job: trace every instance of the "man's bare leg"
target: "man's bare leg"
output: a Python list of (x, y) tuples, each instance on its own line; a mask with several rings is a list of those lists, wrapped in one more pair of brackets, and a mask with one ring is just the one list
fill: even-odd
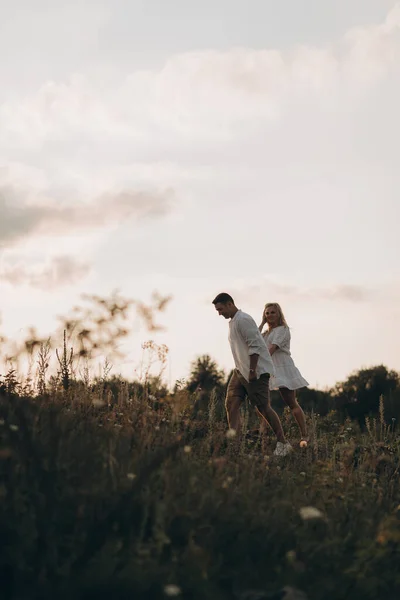
[(295, 391), (287, 388), (280, 388), (279, 390), (282, 398), (285, 403), (290, 409), (298, 425), (303, 439), (307, 439), (307, 432), (306, 421), (304, 413), (296, 398)]
[(225, 403), (227, 417), (229, 428), (235, 430), (238, 435), (240, 432), (240, 406), (244, 399), (247, 392), (240, 382), (235, 373), (233, 373), (228, 385), (227, 393)]
[(256, 407), (256, 411), (261, 418), (260, 420), (262, 424), (261, 424), (260, 430), (263, 426), (265, 432), (269, 424), (275, 434), (278, 442), (286, 443), (286, 438), (285, 438), (281, 422), (278, 415), (270, 405), (260, 407)]
[(256, 408), (257, 413), (261, 418), (260, 420), (265, 422), (265, 428), (268, 423), (273, 430), (276, 436), (278, 442), (286, 443), (286, 441), (281, 422), (278, 415), (273, 409), (270, 404), (269, 377), (262, 375), (259, 379), (248, 384), (248, 388), (249, 398), (251, 402)]
[(227, 417), (229, 428), (234, 430), (239, 434), (240, 428), (240, 408), (241, 400), (236, 397), (231, 397), (226, 399), (225, 405), (226, 409)]

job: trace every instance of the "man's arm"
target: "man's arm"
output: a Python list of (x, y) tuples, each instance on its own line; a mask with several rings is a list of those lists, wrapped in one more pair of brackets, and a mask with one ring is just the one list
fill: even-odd
[(250, 375), (255, 375), (260, 353), (266, 345), (262, 337), (261, 336), (256, 324), (253, 320), (243, 319), (238, 323), (238, 331), (247, 345), (250, 359)]
[(259, 358), (259, 354), (255, 353), (250, 355), (250, 372), (256, 373), (256, 370)]

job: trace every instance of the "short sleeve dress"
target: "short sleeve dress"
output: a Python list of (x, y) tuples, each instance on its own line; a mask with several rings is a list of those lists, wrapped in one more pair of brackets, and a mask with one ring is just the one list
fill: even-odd
[(270, 389), (275, 390), (284, 387), (292, 390), (296, 390), (308, 386), (308, 382), (304, 379), (295, 365), (290, 352), (290, 345), (291, 335), (288, 327), (283, 325), (272, 329), (271, 331), (263, 333), (264, 339), (268, 347), (272, 345), (278, 346), (277, 350), (272, 355), (275, 371), (275, 375), (270, 377)]

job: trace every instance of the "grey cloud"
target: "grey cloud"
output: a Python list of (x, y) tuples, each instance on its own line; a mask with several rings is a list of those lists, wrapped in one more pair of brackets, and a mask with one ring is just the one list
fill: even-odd
[(83, 278), (90, 272), (90, 267), (87, 263), (82, 263), (69, 256), (59, 256), (54, 258), (51, 262), (40, 269), (28, 268), (22, 265), (16, 265), (8, 267), (4, 267), (0, 273), (0, 282), (16, 286), (26, 285), (47, 291), (63, 286), (71, 285)]
[(332, 286), (316, 287), (304, 287), (261, 280), (257, 286), (252, 282), (247, 288), (243, 286), (231, 291), (232, 296), (241, 301), (251, 299), (260, 299), (260, 303), (273, 302), (280, 302), (284, 299), (288, 299), (302, 301), (319, 300), (336, 301), (338, 300), (356, 303), (369, 301), (374, 295), (374, 291), (365, 286), (359, 285), (340, 284)]
[(46, 209), (40, 207), (28, 206), (24, 206), (20, 205), (19, 196), (18, 191), (10, 187), (2, 187), (0, 190), (0, 242), (11, 240), (21, 237), (29, 233), (37, 227), (46, 216)]
[(371, 296), (371, 290), (365, 286), (357, 285), (338, 285), (330, 288), (316, 288), (310, 291), (309, 296), (330, 300), (346, 300), (352, 302), (363, 302), (369, 300)]
[(81, 229), (88, 230), (100, 228), (132, 218), (141, 219), (162, 217), (172, 211), (174, 205), (172, 192), (153, 193), (130, 191), (103, 194), (90, 202), (56, 202), (46, 199), (30, 199), (28, 194), (22, 190), (12, 186), (0, 187), (0, 241), (3, 245), (17, 241), (26, 236), (37, 233), (44, 234), (53, 234), (62, 231), (67, 227), (73, 230)]

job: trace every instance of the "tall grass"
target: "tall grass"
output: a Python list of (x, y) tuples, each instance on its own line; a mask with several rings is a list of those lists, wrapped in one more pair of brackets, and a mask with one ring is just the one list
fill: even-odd
[[(130, 397), (122, 386), (116, 395), (110, 395), (104, 381), (92, 386), (90, 380), (51, 390), (33, 400), (4, 392), (0, 404), (0, 533), (1, 537), (0, 562), (3, 598), (166, 598), (169, 594), (191, 599), (266, 598), (287, 586), (301, 591), (311, 599), (336, 600), (342, 598), (395, 599), (400, 591), (399, 554), (400, 545), (399, 480), (400, 439), (384, 422), (383, 407), (378, 424), (369, 420), (364, 434), (352, 423), (339, 424), (332, 416), (307, 415), (314, 443), (305, 451), (298, 450), (283, 460), (272, 459), (273, 439), (247, 441), (246, 436), (226, 437), (226, 425), (215, 418), (217, 397), (210, 397), (208, 417), (200, 422), (190, 417), (190, 397), (184, 390), (160, 404), (156, 412), (147, 397)], [(290, 438), (298, 435), (294, 421), (286, 411), (282, 421)]]

